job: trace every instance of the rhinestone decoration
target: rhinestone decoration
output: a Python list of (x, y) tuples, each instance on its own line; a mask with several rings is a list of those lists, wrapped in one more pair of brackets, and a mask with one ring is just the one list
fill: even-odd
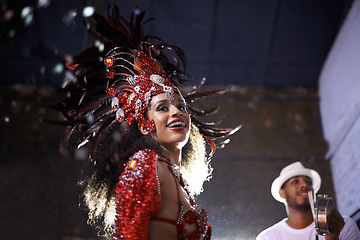
[(152, 150), (147, 149), (138, 152), (131, 157), (124, 171), (119, 178), (119, 181), (115, 188), (116, 210), (115, 225), (114, 238), (117, 239), (126, 240), (147, 239), (148, 228), (152, 215), (160, 211), (161, 204), (160, 185), (158, 178), (157, 168), (156, 153)]
[(159, 85), (163, 85), (164, 83), (164, 78), (163, 78), (160, 76), (156, 74), (152, 74), (150, 77), (150, 80)]
[(119, 106), (119, 99), (117, 97), (113, 97), (112, 100), (112, 109), (117, 109)]
[[(173, 163), (168, 159), (158, 154), (159, 160), (163, 161), (167, 163), (169, 167), (169, 169), (178, 181), (189, 197), (189, 201), (193, 209), (184, 210), (184, 205), (181, 204), (181, 206), (178, 220), (177, 221), (178, 228), (182, 229), (178, 232), (179, 236), (179, 239), (190, 240), (198, 240), (200, 239), (207, 240), (211, 239), (211, 226), (208, 222), (207, 214), (204, 207), (197, 211), (195, 209), (197, 205), (194, 198), (191, 195), (188, 189), (188, 185), (185, 179), (182, 177), (181, 168), (177, 165)], [(183, 233), (186, 233), (186, 230), (184, 228), (185, 224), (196, 224), (198, 228), (197, 230), (191, 233), (184, 238)]]
[[(169, 160), (158, 154), (153, 150), (146, 149), (136, 152), (129, 160), (124, 171), (120, 176), (115, 190), (116, 212), (115, 220), (114, 239), (129, 240), (138, 240), (147, 239), (148, 235), (148, 227), (152, 217), (156, 215), (160, 210), (161, 206), (161, 195), (159, 178), (157, 170), (159, 160), (171, 163)], [(177, 233), (181, 236), (186, 233), (184, 226), (186, 224), (196, 224), (198, 228), (196, 231), (192, 232), (184, 237), (178, 238), (185, 240), (211, 240), (211, 226), (208, 222), (206, 211), (203, 208), (200, 210), (191, 209), (183, 211), (183, 205), (180, 210), (179, 217), (176, 224), (182, 229)], [(175, 172), (178, 172), (180, 179), (181, 173), (174, 169)]]
[(146, 130), (150, 132), (155, 130), (155, 125), (153, 121), (149, 121), (144, 115), (152, 97), (162, 93), (165, 93), (168, 100), (173, 102), (174, 96), (174, 92), (176, 92), (182, 97), (179, 89), (166, 78), (166, 74), (160, 64), (148, 54), (144, 52), (136, 50), (132, 52), (122, 52), (120, 48), (117, 47), (109, 51), (104, 61), (106, 68), (106, 76), (108, 80), (108, 87), (107, 91), (108, 95), (112, 96), (112, 107), (116, 112), (116, 117), (118, 121), (124, 121), (130, 125), (135, 122), (139, 123), (143, 126), (146, 126)]
[(118, 108), (116, 112), (116, 118), (119, 122), (123, 121), (125, 116), (124, 111), (122, 108)]
[(107, 67), (112, 67), (113, 66), (115, 61), (114, 57), (110, 56), (106, 58), (104, 62)]
[(115, 77), (116, 73), (117, 72), (113, 69), (109, 69), (105, 74), (108, 79), (113, 79)]

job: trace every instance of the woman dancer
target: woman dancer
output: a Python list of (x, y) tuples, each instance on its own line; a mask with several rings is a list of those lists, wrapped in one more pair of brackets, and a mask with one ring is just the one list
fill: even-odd
[[(218, 109), (200, 110), (189, 104), (194, 100), (202, 97), (221, 94), (223, 91), (200, 93), (198, 87), (184, 97), (180, 89), (183, 83), (191, 78), (185, 71), (185, 56), (180, 48), (167, 44), (156, 36), (143, 36), (144, 12), (135, 9), (129, 22), (119, 15), (118, 9), (115, 4), (109, 17), (94, 13), (94, 29), (89, 29), (90, 33), (103, 44), (99, 47), (90, 47), (65, 65), (75, 74), (76, 79), (69, 80), (62, 90), (67, 98), (55, 107), (67, 118), (61, 123), (67, 127), (62, 140), (62, 149), (70, 138), (76, 131), (82, 134), (81, 146), (87, 144), (90, 149), (89, 163), (84, 172), (81, 184), (84, 188), (84, 201), (88, 209), (89, 223), (98, 226), (101, 230), (117, 239), (195, 240), (211, 238), (211, 228), (204, 209), (197, 209), (194, 197), (202, 191), (203, 182), (210, 178), (212, 169), (209, 164), (209, 160), (216, 147), (224, 144), (225, 139), (239, 129), (220, 129), (211, 124), (200, 121), (196, 117), (214, 113)], [(211, 147), (211, 154), (206, 156), (206, 143)]]

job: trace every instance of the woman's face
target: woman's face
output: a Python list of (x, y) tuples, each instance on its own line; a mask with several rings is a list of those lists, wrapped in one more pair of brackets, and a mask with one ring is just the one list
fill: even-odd
[(190, 115), (188, 114), (186, 105), (182, 98), (179, 97), (178, 94), (174, 94), (174, 100), (170, 102), (166, 97), (165, 93), (156, 95), (152, 98), (148, 112), (148, 119), (155, 121), (156, 132), (151, 133), (154, 140), (156, 140), (163, 147), (170, 150), (181, 149), (187, 142), (189, 138), (190, 126)]

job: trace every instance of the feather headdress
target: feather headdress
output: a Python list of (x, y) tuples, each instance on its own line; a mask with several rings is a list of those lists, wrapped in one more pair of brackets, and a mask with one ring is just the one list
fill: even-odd
[[(170, 101), (175, 92), (182, 97), (180, 89), (185, 82), (192, 79), (186, 72), (186, 57), (181, 48), (166, 43), (158, 37), (151, 35), (144, 36), (143, 26), (152, 19), (144, 20), (145, 12), (136, 8), (132, 13), (130, 21), (125, 20), (119, 13), (119, 9), (115, 4), (111, 10), (109, 4), (108, 17), (97, 13), (93, 15), (93, 28), (87, 28), (90, 34), (104, 45), (101, 52), (97, 46), (89, 48), (74, 58), (72, 63), (65, 64), (76, 76), (76, 80), (69, 81), (61, 90), (68, 96), (62, 103), (55, 106), (67, 119), (60, 124), (66, 125), (67, 129), (63, 137), (62, 146), (66, 144), (69, 138), (74, 132), (79, 131), (83, 133), (83, 144), (98, 136), (102, 131), (114, 121), (125, 122), (130, 125), (136, 122), (151, 131), (154, 130), (154, 123), (144, 116), (151, 97), (164, 92)], [(200, 85), (196, 87), (188, 94), (184, 98), (187, 103), (192, 120), (211, 147), (212, 153), (217, 145), (223, 144), (226, 137), (237, 131), (239, 128), (231, 129), (216, 128), (216, 124), (203, 122), (197, 119), (200, 116), (208, 115), (216, 112), (217, 108), (206, 110), (199, 110), (190, 104), (193, 100), (209, 96), (223, 94), (223, 90), (208, 92), (199, 92)]]

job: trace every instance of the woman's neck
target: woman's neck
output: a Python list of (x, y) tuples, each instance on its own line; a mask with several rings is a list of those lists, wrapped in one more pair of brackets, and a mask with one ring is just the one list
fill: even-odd
[(163, 147), (162, 148), (162, 155), (168, 159), (173, 163), (179, 166), (180, 166), (181, 160), (181, 153), (182, 153), (181, 149), (171, 150), (167, 148)]

